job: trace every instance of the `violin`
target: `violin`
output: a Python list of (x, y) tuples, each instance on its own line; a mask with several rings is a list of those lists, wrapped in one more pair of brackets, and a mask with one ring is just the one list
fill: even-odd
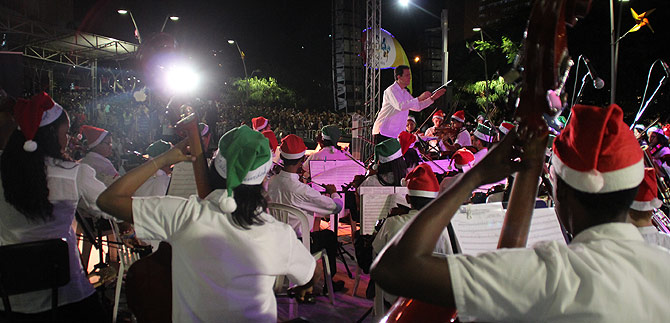
[[(548, 128), (542, 114), (555, 115), (560, 112), (548, 104), (546, 96), (548, 90), (562, 88), (562, 72), (567, 73), (570, 64), (568, 64), (566, 24), (573, 25), (578, 17), (584, 17), (591, 7), (591, 0), (536, 0), (533, 5), (519, 61), (524, 65), (522, 87), (514, 119), (519, 122), (519, 134), (523, 138), (524, 134), (533, 133), (548, 136)], [(526, 244), (530, 223), (528, 213), (533, 211), (538, 180), (534, 178), (534, 185), (525, 185), (529, 182), (517, 179), (513, 185), (511, 196), (501, 232), (498, 248), (522, 247)], [(400, 297), (380, 322), (453, 322), (457, 320), (457, 309), (442, 307), (407, 298)]]

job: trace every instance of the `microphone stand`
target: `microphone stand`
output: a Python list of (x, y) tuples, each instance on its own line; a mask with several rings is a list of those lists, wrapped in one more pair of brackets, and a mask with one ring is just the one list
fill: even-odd
[(667, 76), (664, 75), (660, 80), (658, 85), (647, 101), (645, 102), (643, 106), (640, 110), (638, 114), (637, 114), (633, 123), (631, 123), (630, 129), (632, 129), (637, 122), (641, 117), (643, 113), (644, 113), (648, 106), (656, 95), (658, 91), (662, 86), (665, 82)]

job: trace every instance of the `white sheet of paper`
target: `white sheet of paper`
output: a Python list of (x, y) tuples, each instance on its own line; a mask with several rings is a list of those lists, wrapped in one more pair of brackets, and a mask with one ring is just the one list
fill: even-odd
[[(502, 203), (496, 203), (463, 205), (451, 221), (455, 234), (458, 246), (462, 254), (476, 255), (483, 252), (487, 252), (496, 250), (504, 218), (505, 211), (502, 207)], [(528, 239), (527, 246), (532, 247), (536, 242), (554, 240), (565, 243), (564, 237), (553, 208), (534, 209)]]
[[(365, 168), (353, 160), (329, 160), (325, 161), (321, 160), (310, 161), (310, 176), (313, 182), (321, 184), (334, 184), (338, 190), (341, 190), (342, 186), (351, 183), (355, 175), (361, 175), (365, 174)], [(316, 184), (312, 184), (312, 187), (319, 192), (325, 192), (324, 188)]]
[(366, 235), (373, 233), (376, 222), (379, 218), (387, 216), (391, 208), (395, 207), (399, 198), (399, 194), (405, 195), (408, 188), (400, 187), (397, 188), (401, 192), (397, 195), (396, 192), (396, 187), (384, 186), (386, 187), (370, 187), (359, 187), (359, 192), (361, 200), (361, 208), (360, 212), (361, 216), (361, 234)]
[(192, 162), (188, 161), (184, 161), (174, 165), (168, 190), (167, 195), (174, 196), (178, 196), (188, 198), (193, 194), (197, 194), (197, 190)]

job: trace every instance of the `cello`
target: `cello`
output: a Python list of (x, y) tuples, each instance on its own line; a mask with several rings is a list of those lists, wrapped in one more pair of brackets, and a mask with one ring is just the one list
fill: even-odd
[[(549, 90), (562, 90), (562, 83), (571, 66), (567, 50), (566, 24), (571, 26), (575, 24), (578, 17), (584, 17), (590, 9), (591, 0), (536, 0), (533, 5), (519, 62), (524, 66), (522, 73), (522, 88), (515, 114), (515, 120), (519, 123), (518, 132), (521, 138), (531, 135), (548, 136), (548, 129), (542, 115), (557, 115), (560, 111), (557, 107), (548, 103), (547, 95)], [(533, 210), (538, 181), (535, 177), (515, 180), (497, 248), (525, 247), (530, 226), (530, 217), (526, 216)], [(380, 322), (386, 323), (395, 322), (458, 322), (457, 309), (444, 307), (408, 298), (400, 297)]]

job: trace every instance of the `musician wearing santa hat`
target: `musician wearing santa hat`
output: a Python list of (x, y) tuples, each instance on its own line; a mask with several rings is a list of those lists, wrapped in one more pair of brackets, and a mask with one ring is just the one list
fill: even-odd
[(104, 210), (117, 217), (134, 223), (138, 238), (168, 241), (172, 247), (172, 322), (277, 322), (277, 306), (273, 288), (276, 276), (287, 275), (291, 281), (299, 285), (309, 285), (314, 276), (315, 260), (299, 241), (291, 227), (278, 221), (265, 212), (267, 201), (261, 184), (272, 164), (267, 139), (260, 133), (246, 126), (240, 126), (229, 131), (219, 139), (218, 150), (209, 168), (209, 183), (214, 190), (203, 199), (193, 194), (189, 199), (173, 196), (151, 197), (131, 197), (136, 189), (160, 168), (192, 159), (185, 154), (186, 140), (168, 151), (132, 170), (111, 185), (98, 199), (97, 204)]
[[(437, 137), (441, 130), (437, 130), (438, 128), (443, 127), (444, 117), (444, 112), (439, 110), (434, 113), (432, 117), (432, 121), (434, 125), (426, 130), (425, 136), (430, 137)], [(438, 146), (438, 140), (430, 140), (429, 143), (431, 147), (435, 152), (440, 151), (440, 148)]]
[(111, 136), (107, 130), (87, 125), (81, 126), (81, 133), (86, 142), (86, 148), (88, 152), (80, 162), (91, 166), (96, 172), (96, 178), (108, 186), (120, 175), (112, 163), (108, 158), (113, 155), (112, 144), (112, 140)]
[(411, 71), (408, 65), (400, 65), (394, 69), (395, 82), (384, 91), (382, 105), (373, 126), (372, 133), (374, 137), (374, 145), (391, 138), (397, 138), (398, 134), (403, 130), (403, 126), (406, 125), (409, 111), (420, 111), (431, 105), (437, 99), (445, 93), (447, 89), (441, 89), (435, 92), (434, 94), (428, 91), (423, 92), (419, 97), (415, 98), (410, 94), (406, 88), (411, 84)]
[(350, 158), (337, 144), (339, 141), (341, 134), (340, 128), (336, 125), (327, 125), (323, 127), (322, 126), (320, 136), (317, 136), (316, 140), (321, 149), (313, 153), (307, 158), (302, 167), (305, 172), (309, 175), (310, 170), (309, 163), (311, 161), (319, 161), (350, 160)]
[(448, 173), (440, 183), (440, 192), (444, 192), (450, 188), (461, 176), (473, 166), (475, 159), (475, 155), (471, 151), (466, 148), (461, 148), (453, 154), (451, 159), (454, 166), (456, 170)]
[(472, 145), (476, 150), (474, 154), (475, 159), (474, 164), (476, 164), (481, 161), (488, 152), (488, 150), (492, 143), (496, 135), (492, 129), (482, 123), (480, 123), (473, 134), (471, 139)]
[[(436, 176), (428, 164), (421, 164), (408, 173), (405, 179), (406, 185), (408, 189), (408, 193), (405, 197), (411, 208), (407, 214), (397, 215), (390, 215), (384, 220), (383, 224), (377, 233), (372, 243), (374, 257), (382, 250), (404, 226), (408, 222), (425, 206), (436, 198), (439, 193), (439, 185)], [(445, 226), (434, 248), (434, 252), (440, 254), (453, 254), (448, 231)], [(384, 300), (392, 304), (397, 297), (390, 294), (384, 293)]]
[[(556, 241), (539, 243), (529, 248), (508, 249), (476, 255), (453, 255), (443, 259), (432, 257), (432, 250), (442, 229), (452, 218), (465, 198), (478, 186), (499, 180), (519, 170), (514, 183), (537, 183), (545, 158), (546, 136), (538, 135), (527, 138), (519, 161), (517, 152), (513, 147), (518, 136), (509, 134), (488, 155), (449, 190), (423, 209), (383, 251), (372, 268), (372, 276), (382, 288), (393, 293), (456, 309), (460, 315), (474, 321), (514, 321), (631, 322), (635, 321), (660, 322), (670, 317), (667, 301), (670, 297), (670, 280), (664, 278), (670, 265), (670, 251), (647, 244), (636, 227), (625, 222), (628, 210), (644, 177), (643, 154), (634, 136), (622, 119), (624, 113), (616, 104), (606, 108), (577, 105), (573, 108), (571, 121), (554, 142), (551, 173), (554, 184), (555, 209), (559, 219), (572, 239), (569, 245)], [(530, 200), (535, 200), (536, 190), (524, 192)], [(531, 221), (532, 209), (522, 215), (524, 221)]]
[(261, 132), (265, 130), (271, 130), (271, 128), (269, 124), (269, 120), (261, 116), (253, 118), (252, 119), (252, 126), (254, 130)]
[(465, 114), (464, 110), (459, 110), (454, 113), (451, 117), (451, 127), (458, 130), (454, 138), (445, 138), (440, 144), (442, 150), (449, 151), (455, 151), (463, 147), (472, 145), (471, 141), (470, 134), (465, 127)]
[[(342, 198), (333, 184), (325, 185), (325, 196), (310, 186), (299, 181), (298, 171), (302, 168), (305, 158), (306, 147), (302, 139), (292, 134), (283, 138), (279, 149), (283, 166), (283, 170), (268, 181), (268, 197), (272, 202), (280, 203), (298, 208), (305, 212), (308, 216), (310, 228), (314, 226), (314, 213), (321, 214), (338, 214), (343, 208)], [(337, 269), (336, 260), (338, 243), (336, 234), (330, 230), (313, 231), (311, 236), (312, 249), (316, 251), (325, 248), (329, 259), (331, 273), (334, 277)], [(289, 218), (288, 222), (296, 232), (298, 237), (302, 236), (299, 219)], [(337, 291), (344, 287), (344, 281), (333, 281), (333, 288)]]
[(498, 137), (497, 141), (499, 141), (514, 128), (514, 124), (508, 121), (502, 121), (498, 128)]
[(634, 201), (630, 207), (627, 221), (636, 226), (644, 238), (648, 243), (661, 246), (670, 249), (670, 235), (659, 231), (652, 223), (652, 217), (655, 211), (662, 212), (659, 209), (663, 203), (657, 197), (657, 178), (654, 168), (645, 168), (645, 175), (644, 179), (640, 185)]

